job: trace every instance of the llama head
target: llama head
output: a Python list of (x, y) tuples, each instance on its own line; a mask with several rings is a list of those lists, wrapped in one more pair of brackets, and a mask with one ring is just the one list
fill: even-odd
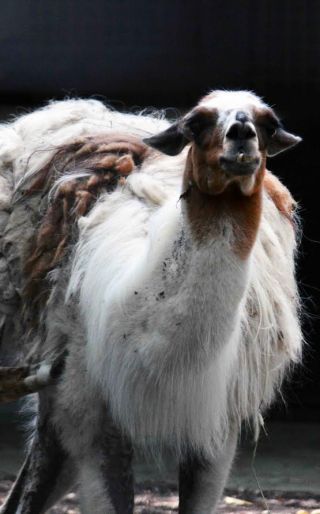
[(254, 190), (260, 172), (264, 170), (266, 157), (275, 155), (287, 149), (301, 141), (300, 137), (291, 134), (284, 130), (279, 120), (272, 109), (253, 93), (245, 91), (213, 91), (201, 100), (198, 105), (166, 130), (152, 137), (145, 139), (147, 144), (169, 155), (177, 155), (190, 142), (188, 179), (195, 183), (202, 192), (213, 194), (220, 194), (231, 184), (238, 184), (243, 194), (251, 194)]

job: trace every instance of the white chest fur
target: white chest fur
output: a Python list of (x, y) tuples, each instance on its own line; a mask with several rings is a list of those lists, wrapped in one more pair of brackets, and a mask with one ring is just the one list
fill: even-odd
[[(117, 198), (117, 192), (107, 202), (108, 215), (103, 223), (95, 223), (103, 204), (92, 215), (92, 226), (85, 229), (72, 279), (75, 283), (82, 276), (81, 305), (88, 333), (88, 364), (91, 375), (103, 392), (116, 419), (138, 444), (169, 444), (181, 453), (186, 445), (211, 453), (224, 437), (227, 426), (227, 396), (232, 369), (235, 364), (240, 335), (240, 312), (248, 278), (249, 266), (235, 255), (231, 248), (232, 232), (227, 220), (214, 239), (201, 247), (194, 243), (176, 200), (167, 203), (154, 214), (134, 198), (122, 199), (121, 207), (114, 209)], [(118, 224), (122, 230), (113, 230)]]

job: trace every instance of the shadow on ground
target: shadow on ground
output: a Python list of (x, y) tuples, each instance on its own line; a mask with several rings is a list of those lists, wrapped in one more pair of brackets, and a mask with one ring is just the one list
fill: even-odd
[[(270, 511), (282, 514), (320, 514), (320, 426), (316, 423), (295, 423), (273, 422), (267, 427), (268, 435), (262, 434), (253, 460), (254, 445), (246, 439), (240, 446), (224, 498), (220, 503), (218, 512), (255, 514)], [(159, 468), (139, 456), (135, 464), (136, 488), (136, 514), (168, 514), (177, 512), (178, 502), (175, 465), (169, 457), (164, 459), (163, 465)], [(17, 424), (16, 411), (11, 407), (0, 410), (0, 504), (1, 504), (23, 460), (23, 448), (26, 437), (21, 422)], [(49, 514), (79, 514), (78, 505), (76, 493), (70, 493), (60, 504), (51, 510)]]

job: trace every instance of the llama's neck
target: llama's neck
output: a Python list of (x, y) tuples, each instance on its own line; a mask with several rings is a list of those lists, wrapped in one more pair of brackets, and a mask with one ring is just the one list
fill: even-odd
[(264, 160), (254, 179), (251, 194), (243, 194), (238, 183), (230, 184), (222, 193), (215, 195), (203, 193), (197, 186), (195, 180), (196, 171), (191, 152), (189, 152), (183, 182), (183, 194), (186, 223), (189, 225), (195, 242), (206, 245), (220, 234), (227, 220), (233, 228), (233, 251), (242, 259), (247, 259), (255, 241), (261, 217), (262, 207), (262, 185), (265, 174), (265, 162)]
[[(250, 196), (244, 196), (237, 185), (229, 187), (223, 194), (215, 196), (202, 193), (192, 182), (188, 181), (186, 190), (181, 199), (182, 211), (182, 225), (173, 245), (171, 263), (173, 270), (170, 276), (169, 270), (162, 270), (163, 276), (169, 275), (163, 289), (171, 310), (167, 313), (168, 319), (176, 317), (177, 327), (185, 326), (186, 335), (183, 345), (189, 340), (192, 349), (199, 342), (202, 348), (218, 348), (229, 340), (239, 324), (241, 307), (249, 279), (250, 255), (258, 230), (261, 216), (262, 198), (261, 184), (264, 170), (262, 169), (257, 180), (257, 186)], [(174, 298), (178, 305), (169, 302), (170, 297)], [(179, 321), (179, 313), (183, 313), (184, 319)], [(179, 339), (175, 334), (175, 340)]]

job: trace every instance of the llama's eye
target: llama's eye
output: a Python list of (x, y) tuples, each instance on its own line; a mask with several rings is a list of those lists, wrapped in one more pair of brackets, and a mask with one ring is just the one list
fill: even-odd
[(259, 119), (257, 123), (260, 128), (264, 130), (264, 131), (268, 137), (271, 137), (281, 125), (280, 121), (278, 119), (272, 112), (269, 112)]
[(185, 119), (184, 127), (183, 129), (185, 133), (190, 139), (195, 141), (196, 143), (201, 144), (203, 134), (209, 129), (213, 129), (216, 123), (218, 115), (216, 111), (203, 109), (196, 109), (187, 115)]
[(277, 128), (278, 127), (274, 125), (269, 123), (266, 123), (262, 125), (262, 126), (269, 137), (271, 137), (275, 132)]

